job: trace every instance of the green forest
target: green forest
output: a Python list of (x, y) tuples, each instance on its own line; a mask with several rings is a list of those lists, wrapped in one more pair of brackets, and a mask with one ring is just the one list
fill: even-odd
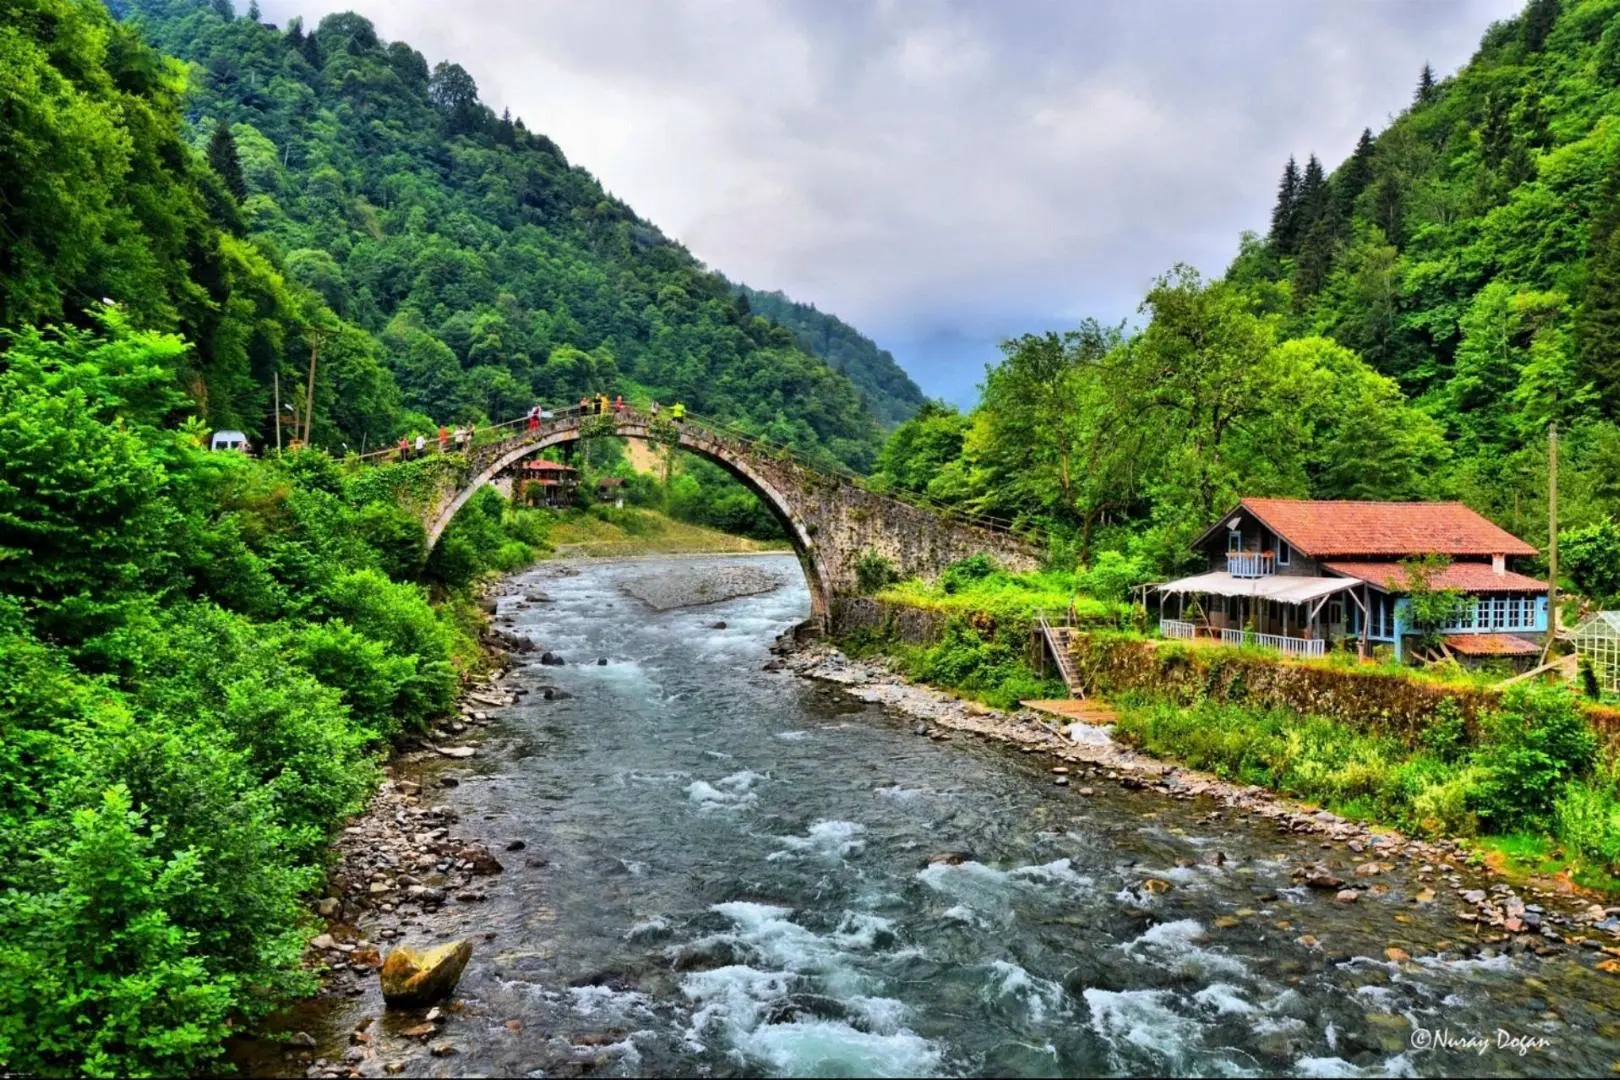
[(1050, 529), (1064, 551), (1089, 564), (1108, 551), (1133, 561), (1139, 578), (1186, 568), (1189, 541), (1243, 495), (1370, 499), (1458, 498), (1540, 547), (1547, 539), (1548, 430), (1558, 424), (1560, 515), (1572, 584), (1601, 601), (1620, 589), (1620, 317), (1620, 4), (1610, 0), (1532, 0), (1520, 17), (1490, 26), (1473, 60), (1450, 79), (1419, 71), (1410, 107), (1330, 172), (1313, 153), (1285, 165), (1267, 231), (1245, 234), (1227, 272), (1209, 280), (1187, 266), (1172, 267), (1149, 289), (1131, 326), (1088, 321), (1069, 332), (1019, 337), (986, 373), (980, 404), (966, 416), (932, 404), (898, 429), (882, 451), (877, 476), (882, 484)]
[[(383, 40), (357, 15), (274, 29), (227, 3), (0, 0), (0, 760), (0, 1072), (39, 1075), (170, 1075), (216, 1068), (225, 1038), (315, 986), (300, 963), (334, 830), (370, 796), (391, 746), (451, 711), (461, 681), (484, 663), (473, 588), (489, 575), (530, 564), (547, 549), (548, 512), (517, 509), (488, 489), (473, 499), (429, 552), (419, 514), (445, 458), (356, 470), (339, 459), (442, 424), (488, 423), (594, 391), (675, 403), (845, 467), (869, 468), (883, 431), (870, 394), (734, 295), (730, 285), (607, 193), (546, 138), (484, 108), (466, 71)], [(659, 499), (680, 516), (764, 533), (775, 527), (720, 471), (693, 465)], [(275, 444), (277, 382), (287, 439), (308, 419), (314, 448), (256, 456), (205, 451), (210, 431), (239, 427), (262, 451)], [(319, 346), (312, 417), (303, 417), (303, 381)]]
[[(1475, 58), (1452, 78), (1416, 72), (1412, 106), (1331, 171), (1307, 148), (1285, 166), (1264, 232), (1247, 233), (1221, 276), (1168, 267), (1131, 323), (1021, 337), (987, 370), (980, 403), (966, 415), (926, 400), (885, 351), (836, 318), (772, 292), (734, 285), (640, 217), (523, 121), (481, 104), (473, 78), (385, 40), (363, 17), (271, 26), (226, 0), (0, 0), (0, 1072), (38, 1075), (173, 1075), (217, 1068), (223, 1041), (313, 986), (300, 961), (330, 837), (364, 803), (392, 746), (451, 709), (461, 682), (483, 664), (475, 587), (547, 550), (545, 514), (485, 490), (430, 551), (415, 507), (429, 496), (444, 458), (357, 470), (341, 459), (441, 425), (494, 422), (590, 392), (683, 404), (820, 460), (867, 473), (873, 485), (1015, 520), (1050, 537), (1051, 568), (1018, 583), (985, 562), (923, 598), (1094, 594), (1101, 619), (1133, 583), (1188, 562), (1188, 542), (1240, 495), (1462, 499), (1538, 546), (1547, 540), (1548, 430), (1559, 435), (1566, 582), (1595, 600), (1620, 596), (1620, 0), (1533, 0), (1519, 17), (1490, 27)], [(636, 479), (631, 496), (689, 520), (774, 538), (781, 534), (756, 501), (702, 463), (684, 463), (669, 483)], [(302, 387), (317, 348), (313, 416), (284, 394), (283, 423), (310, 422), (313, 446), (274, 456), (207, 453), (210, 432), (235, 427), (272, 446), (278, 388)], [(1000, 692), (1024, 676), (1007, 643), (970, 641)], [(1174, 743), (1187, 717), (1153, 716), (1141, 738)]]

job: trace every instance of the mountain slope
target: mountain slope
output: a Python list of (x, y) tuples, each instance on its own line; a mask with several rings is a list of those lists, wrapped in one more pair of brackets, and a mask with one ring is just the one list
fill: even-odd
[(1375, 138), (1369, 130), (1353, 155), (1325, 179), (1319, 167), (1284, 175), (1269, 236), (1250, 240), (1227, 276), (1283, 315), (1292, 334), (1323, 333), (1353, 349), (1444, 424), (1459, 460), (1452, 478), (1457, 492), (1520, 530), (1536, 531), (1548, 423), (1556, 419), (1565, 431), (1568, 512), (1579, 519), (1620, 510), (1615, 468), (1620, 462), (1620, 151), (1620, 4), (1612, 0), (1532, 0), (1519, 17), (1489, 27), (1474, 58), (1452, 78), (1437, 81), (1425, 70), (1410, 108)]
[[(736, 306), (725, 282), (609, 193), (546, 138), (480, 104), (474, 80), (454, 63), (433, 68), (406, 43), (381, 41), (368, 21), (350, 13), (329, 16), (310, 34), (295, 21), (283, 31), (227, 14), (230, 5), (196, 0), (128, 0), (113, 7), (161, 49), (189, 63), (188, 117), (198, 151), (227, 123), (239, 164), (243, 229), (292, 280), (319, 295), (337, 314), (375, 338), (403, 393), (404, 425), (513, 415), (536, 398), (562, 402), (593, 390), (643, 392), (864, 469), (875, 452), (879, 430), (851, 382), (798, 347), (790, 334)], [(218, 416), (255, 432), (269, 424), (268, 403), (254, 399)]]
[(796, 302), (779, 291), (763, 292), (741, 284), (732, 284), (733, 291), (745, 298), (751, 311), (791, 331), (800, 346), (825, 361), (831, 368), (846, 375), (861, 391), (868, 406), (885, 428), (892, 428), (913, 416), (928, 399), (890, 354), (849, 324), (808, 304)]

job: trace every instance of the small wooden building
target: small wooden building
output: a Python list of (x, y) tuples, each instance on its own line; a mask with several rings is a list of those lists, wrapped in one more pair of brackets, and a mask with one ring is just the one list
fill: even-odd
[(578, 473), (573, 467), (544, 459), (529, 459), (522, 462), (517, 473), (518, 490), (523, 500), (530, 505), (553, 507), (566, 507), (572, 505), (578, 485)]
[(600, 502), (622, 505), (625, 481), (623, 477), (613, 476), (607, 476), (599, 479), (597, 486), (597, 497)]
[(1401, 659), (1414, 629), (1406, 607), (1410, 586), (1402, 561), (1435, 554), (1447, 560), (1444, 568), (1427, 579), (1430, 589), (1455, 589), (1470, 599), (1466, 612), (1451, 625), (1439, 628), (1449, 650), (1468, 658), (1531, 656), (1547, 626), (1547, 584), (1510, 569), (1510, 559), (1536, 555), (1536, 550), (1461, 503), (1330, 501), (1248, 498), (1206, 530), (1193, 546), (1207, 558), (1208, 571), (1159, 586), (1165, 636), (1263, 645), (1291, 655), (1316, 656), (1341, 643), (1365, 650), (1384, 643)]

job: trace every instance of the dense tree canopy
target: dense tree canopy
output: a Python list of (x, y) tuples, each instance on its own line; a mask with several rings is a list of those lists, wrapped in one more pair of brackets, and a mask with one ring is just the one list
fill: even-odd
[(1490, 27), (1474, 60), (1445, 81), (1425, 65), (1412, 106), (1381, 133), (1365, 132), (1349, 158), (1329, 176), (1314, 154), (1285, 164), (1266, 238), (1246, 234), (1226, 275), (1211, 283), (1180, 267), (1153, 285), (1134, 330), (1109, 332), (1089, 323), (1074, 333), (1008, 342), (1006, 359), (987, 372), (982, 405), (970, 416), (957, 458), (939, 461), (938, 416), (922, 414), (899, 429), (880, 458), (882, 479), (998, 514), (1047, 523), (1088, 559), (1096, 547), (1135, 548), (1166, 570), (1185, 558), (1184, 541), (1241, 494), (1363, 498), (1462, 498), (1537, 545), (1546, 542), (1547, 431), (1555, 420), (1562, 433), (1560, 483), (1563, 521), (1579, 532), (1620, 516), (1620, 46), (1620, 4), (1612, 0), (1533, 0), (1521, 18)]

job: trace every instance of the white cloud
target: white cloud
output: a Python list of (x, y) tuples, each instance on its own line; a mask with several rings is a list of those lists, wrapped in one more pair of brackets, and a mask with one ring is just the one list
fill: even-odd
[[(864, 4), (857, 0), (460, 0), (451, 6), (430, 0), (265, 0), (268, 18), (352, 8), (373, 19), (383, 37), (408, 41), (430, 58), (461, 62), (494, 108), (509, 107), (645, 216), (728, 276), (816, 303), (892, 346), (926, 390), (959, 398), (977, 377), (998, 335), (1060, 323), (1080, 315), (1127, 316), (1150, 278), (1180, 260), (1217, 274), (1234, 251), (1240, 229), (1264, 227), (1277, 175), (1288, 154), (1319, 153), (1330, 167), (1348, 152), (1360, 131), (1404, 107), (1425, 59), (1447, 72), (1467, 59), (1488, 21), (1515, 13), (1519, 0), (1445, 0), (1416, 4), (1281, 0), (1002, 0), (974, 5), (935, 0)], [(932, 356), (918, 342), (967, 342)]]

